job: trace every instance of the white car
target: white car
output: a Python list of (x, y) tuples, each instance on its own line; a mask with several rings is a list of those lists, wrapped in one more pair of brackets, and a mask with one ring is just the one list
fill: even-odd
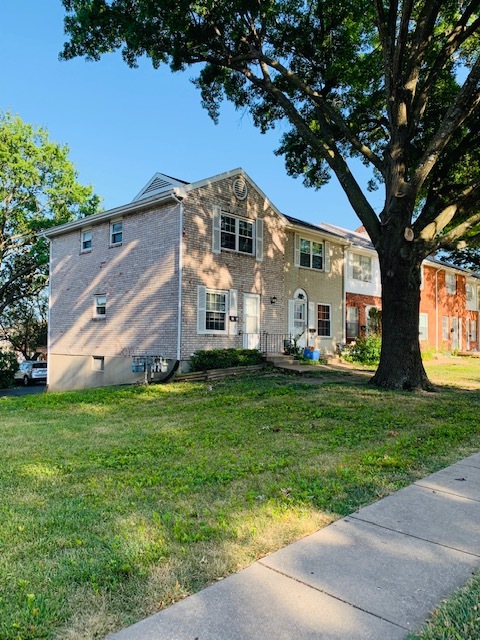
[(25, 361), (20, 364), (18, 371), (15, 374), (14, 379), (17, 381), (22, 381), (25, 387), (32, 383), (41, 382), (46, 383), (47, 377), (47, 363), (44, 361)]

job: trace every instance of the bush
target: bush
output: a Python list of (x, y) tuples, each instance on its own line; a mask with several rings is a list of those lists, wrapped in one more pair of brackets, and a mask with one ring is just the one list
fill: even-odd
[(14, 375), (18, 368), (18, 364), (17, 359), (14, 353), (9, 351), (4, 351), (0, 350), (0, 388), (12, 387), (14, 379)]
[(194, 352), (190, 359), (190, 369), (192, 372), (212, 369), (216, 369), (240, 366), (247, 366), (260, 364), (263, 360), (262, 353), (255, 349), (232, 349), (199, 350)]
[(341, 357), (348, 362), (357, 362), (362, 364), (371, 365), (378, 364), (380, 359), (381, 343), (381, 336), (377, 335), (369, 335), (371, 336), (358, 338), (355, 343), (346, 346), (341, 353)]

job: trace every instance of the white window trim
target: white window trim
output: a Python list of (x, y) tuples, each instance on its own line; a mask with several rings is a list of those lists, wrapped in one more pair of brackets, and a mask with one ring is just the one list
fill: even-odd
[(446, 273), (445, 278), (446, 293), (450, 295), (456, 295), (457, 291), (457, 279), (456, 274), (452, 273)]
[[(358, 282), (362, 282), (373, 283), (373, 256), (357, 252), (352, 252), (350, 255), (350, 278)], [(355, 277), (354, 272), (354, 264), (355, 258), (363, 258), (369, 260), (370, 266), (368, 276), (366, 279), (365, 277), (359, 278)], [(360, 265), (356, 265), (360, 272), (363, 272), (363, 267)]]
[[(107, 306), (107, 298), (106, 294), (95, 294), (94, 298), (94, 302), (93, 317), (97, 319), (104, 319), (106, 318)], [(104, 307), (105, 309), (105, 313), (98, 313), (98, 308), (100, 307)], [(99, 299), (103, 299), (105, 300), (104, 304), (99, 304)]]
[[(227, 252), (238, 253), (244, 255), (255, 256), (255, 246), (256, 242), (255, 233), (255, 221), (250, 219), (239, 216), (222, 211), (220, 215), (220, 242), (221, 250)], [(221, 246), (221, 237), (223, 232), (221, 228), (221, 223), (222, 217), (228, 217), (235, 220), (235, 249), (226, 248)], [(250, 238), (252, 245), (252, 251), (250, 252), (241, 251), (239, 248), (240, 242), (240, 229), (239, 231), (240, 221), (251, 225), (252, 235)]]
[[(235, 297), (230, 291), (208, 288), (201, 285), (198, 286), (197, 313), (197, 334), (214, 335), (229, 335), (230, 331), (230, 323), (229, 316), (231, 315), (230, 310), (231, 299)], [(225, 330), (215, 330), (206, 328), (206, 316), (207, 312), (206, 303), (206, 293), (225, 295)], [(236, 330), (236, 320), (235, 323), (235, 328), (231, 328)]]
[[(316, 323), (317, 337), (320, 339), (328, 339), (332, 338), (332, 304), (320, 302), (316, 304)], [(318, 330), (318, 311), (320, 306), (329, 308), (329, 322), (330, 330), (329, 335), (321, 335)]]
[[(109, 234), (110, 246), (113, 247), (117, 246), (121, 246), (123, 242), (123, 235), (124, 231), (123, 227), (123, 219), (119, 219), (111, 220), (109, 230)], [(120, 223), (122, 224), (122, 228), (121, 232), (122, 236), (122, 240), (119, 242), (114, 242), (113, 240), (114, 230), (113, 232), (114, 225), (119, 223)]]
[[(264, 220), (260, 218), (253, 219), (233, 214), (222, 210), (220, 206), (214, 204), (212, 212), (212, 253), (219, 254), (223, 252), (230, 253), (238, 253), (245, 256), (251, 256), (255, 257), (257, 261), (263, 261), (264, 245)], [(221, 248), (221, 236), (222, 232), (221, 225), (221, 220), (222, 216), (229, 216), (237, 221), (242, 220), (252, 225), (252, 252), (245, 252), (238, 250), (240, 234), (239, 233), (239, 222), (236, 222), (235, 238), (236, 244), (236, 249)]]
[[(294, 250), (294, 263), (297, 268), (306, 269), (316, 272), (323, 272), (328, 273), (330, 270), (330, 242), (320, 239), (316, 239), (310, 238), (305, 235), (295, 234), (294, 243), (295, 243)], [(310, 266), (302, 265), (300, 257), (301, 253), (300, 249), (302, 240), (312, 243), (320, 244), (322, 248), (322, 268), (317, 268), (312, 266), (313, 259), (312, 246), (310, 252)]]
[[(80, 236), (81, 244), (81, 253), (87, 253), (92, 251), (93, 243), (93, 231), (91, 227), (87, 228), (85, 228), (81, 230), (81, 238)], [(90, 247), (85, 248), (84, 245), (84, 241), (85, 243), (84, 237), (86, 233), (90, 233)]]

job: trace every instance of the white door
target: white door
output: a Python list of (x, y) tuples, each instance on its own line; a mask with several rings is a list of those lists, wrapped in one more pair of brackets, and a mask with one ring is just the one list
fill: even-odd
[(457, 317), (453, 317), (452, 316), (451, 321), (452, 330), (451, 328), (452, 338), (452, 345), (451, 343), (452, 350), (459, 350), (459, 318)]
[(297, 300), (290, 300), (289, 304), (291, 312), (289, 314), (289, 327), (288, 331), (292, 336), (293, 338), (297, 339), (297, 346), (303, 349), (306, 345), (306, 332), (308, 320), (307, 319), (307, 302), (304, 300), (295, 299)]
[(243, 329), (243, 347), (247, 349), (260, 349), (260, 296), (257, 294), (244, 294), (243, 301), (243, 312), (244, 316)]

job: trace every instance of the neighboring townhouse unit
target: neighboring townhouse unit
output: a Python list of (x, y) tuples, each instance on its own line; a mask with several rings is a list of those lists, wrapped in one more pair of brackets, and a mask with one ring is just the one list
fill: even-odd
[(348, 343), (363, 335), (367, 334), (372, 330), (370, 312), (371, 308), (381, 310), (381, 281), (378, 257), (368, 236), (364, 233), (356, 232), (323, 223), (324, 228), (341, 236), (348, 245), (345, 251), (344, 278), (346, 315), (345, 324), (345, 341)]
[(284, 217), (244, 172), (238, 169), (205, 180), (189, 183), (157, 173), (130, 204), (52, 229), (45, 234), (51, 242), (49, 348), (49, 389), (69, 389), (134, 382), (143, 378), (143, 371), (132, 366), (142, 356), (150, 355), (163, 371), (179, 361), (184, 370), (194, 350), (232, 347), (257, 348), (272, 351), (282, 350), (290, 332), (300, 332), (305, 343), (331, 353), (342, 336), (343, 280), (341, 270), (343, 240), (337, 236)]
[[(480, 280), (475, 274), (434, 258), (428, 258), (423, 261), (419, 322), (419, 336), (423, 348), (431, 348), (441, 351), (478, 351), (479, 308), (478, 299)], [(381, 282), (378, 258), (369, 237), (362, 229), (355, 232), (324, 223), (323, 228), (336, 233), (350, 243), (346, 252), (345, 279), (346, 301), (346, 341), (350, 342), (363, 335), (367, 335), (372, 329), (372, 319), (369, 312), (373, 307), (381, 311)]]
[(295, 337), (298, 347), (311, 347), (323, 354), (334, 354), (338, 345), (343, 342), (345, 309), (344, 297), (343, 269), (345, 241), (341, 236), (325, 229), (323, 225), (313, 225), (286, 215), (289, 224), (285, 252), (285, 299), (287, 303), (287, 333)]
[(480, 279), (469, 271), (455, 267), (439, 260), (428, 259), (423, 262), (420, 314), (420, 339), (425, 341), (430, 347), (440, 351), (455, 352), (479, 351), (478, 327), (479, 323), (479, 312), (478, 295)]

